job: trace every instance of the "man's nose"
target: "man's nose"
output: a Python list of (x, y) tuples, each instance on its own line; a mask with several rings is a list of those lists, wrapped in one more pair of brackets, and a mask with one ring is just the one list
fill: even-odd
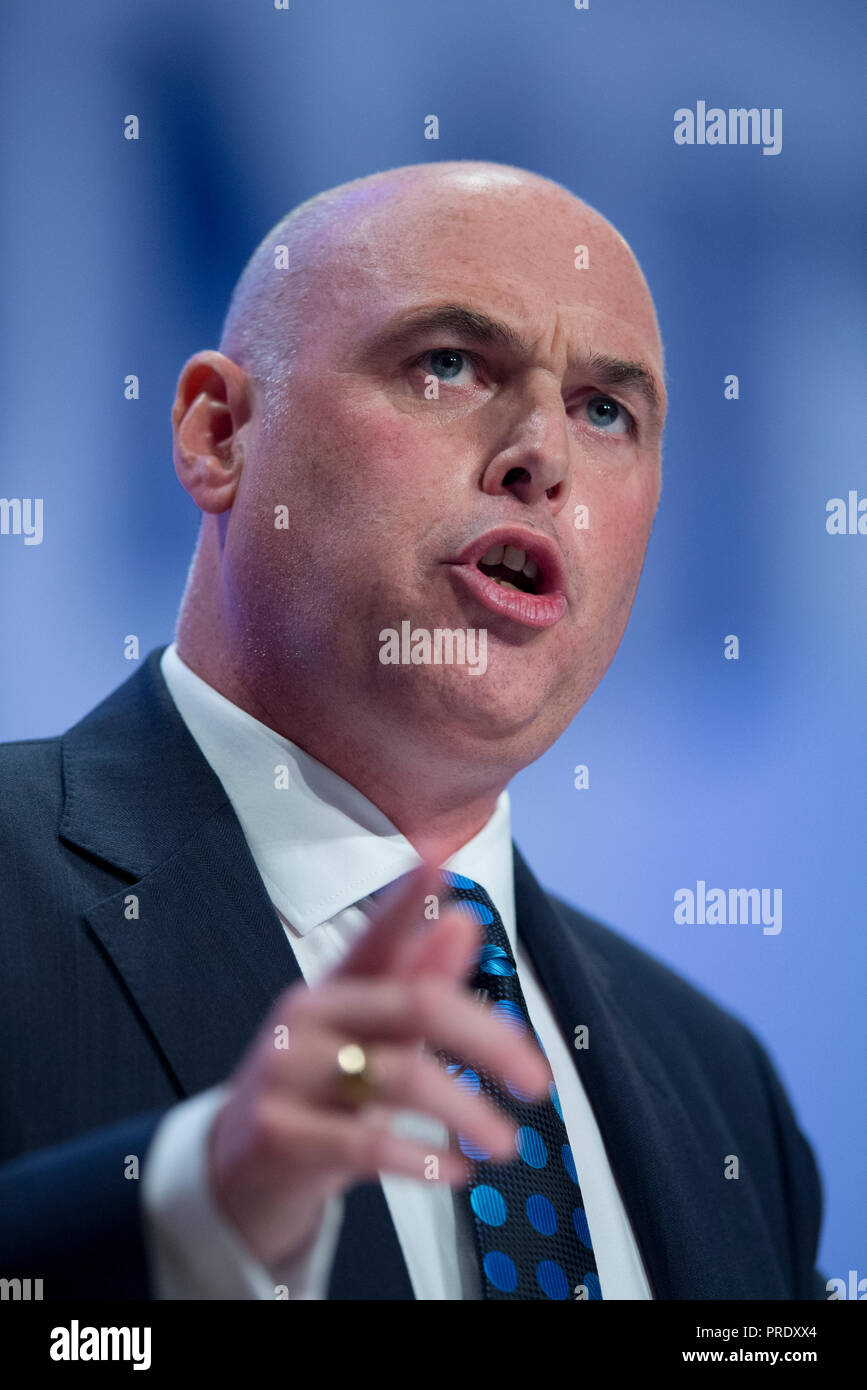
[(525, 504), (532, 505), (547, 497), (552, 513), (557, 514), (567, 503), (571, 484), (572, 446), (569, 421), (559, 385), (546, 375), (546, 379), (530, 382), (504, 406), (505, 418), (499, 417), (494, 453), (483, 474), (482, 488), (487, 493), (511, 492)]

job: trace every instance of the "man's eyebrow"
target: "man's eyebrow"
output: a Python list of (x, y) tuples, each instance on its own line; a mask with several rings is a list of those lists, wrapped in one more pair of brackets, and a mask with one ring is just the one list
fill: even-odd
[[(430, 308), (422, 308), (399, 315), (384, 325), (374, 336), (368, 345), (375, 350), (399, 347), (421, 336), (436, 332), (451, 333), (482, 345), (493, 344), (525, 359), (531, 355), (532, 345), (511, 327), (479, 311), (461, 305), (443, 305)], [(662, 415), (662, 399), (652, 370), (642, 362), (627, 360), (601, 353), (592, 353), (587, 356), (571, 359), (570, 366), (577, 370), (589, 372), (603, 385), (621, 385), (636, 390), (644, 399), (655, 417)]]
[(479, 311), (456, 305), (443, 305), (430, 308), (422, 308), (399, 315), (384, 325), (375, 335), (372, 346), (395, 346), (425, 334), (435, 332), (452, 333), (482, 344), (493, 343), (510, 350), (519, 356), (528, 356), (531, 347), (515, 330)]
[(662, 400), (652, 370), (643, 363), (625, 360), (603, 354), (593, 353), (582, 364), (603, 385), (621, 385), (634, 388), (645, 400), (653, 416), (658, 419), (662, 413)]

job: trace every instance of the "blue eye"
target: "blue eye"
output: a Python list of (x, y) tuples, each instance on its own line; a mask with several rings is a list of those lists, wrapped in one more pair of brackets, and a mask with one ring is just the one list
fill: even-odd
[(456, 349), (438, 349), (430, 352), (425, 355), (430, 362), (432, 374), (444, 381), (453, 381), (460, 373), (463, 367), (471, 361), (468, 354)]
[(627, 411), (611, 398), (603, 395), (597, 395), (587, 402), (586, 408), (588, 416), (592, 423), (605, 432), (620, 434), (629, 433), (631, 417)]

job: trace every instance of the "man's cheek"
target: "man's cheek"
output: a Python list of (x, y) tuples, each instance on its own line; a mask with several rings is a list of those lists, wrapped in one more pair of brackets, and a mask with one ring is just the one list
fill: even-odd
[(365, 460), (393, 467), (401, 463), (429, 437), (430, 421), (416, 403), (415, 410), (395, 409), (394, 403), (387, 399), (373, 398), (354, 394), (341, 400), (338, 407), (330, 412), (329, 432), (340, 453), (352, 453), (363, 464)]
[(407, 509), (421, 511), (427, 506), (441, 507), (443, 479), (468, 476), (473, 466), (472, 440), (454, 426), (450, 431), (442, 421), (435, 422), (422, 411), (415, 413), (397, 413), (390, 409), (369, 409), (345, 424), (342, 434), (341, 452), (365, 487), (376, 486), (387, 489), (396, 497), (406, 493), (405, 505)]
[(632, 570), (640, 568), (647, 545), (654, 516), (654, 503), (649, 486), (638, 483), (615, 499), (604, 497), (599, 499), (587, 518), (585, 553), (592, 555), (598, 565), (616, 574), (628, 575)]

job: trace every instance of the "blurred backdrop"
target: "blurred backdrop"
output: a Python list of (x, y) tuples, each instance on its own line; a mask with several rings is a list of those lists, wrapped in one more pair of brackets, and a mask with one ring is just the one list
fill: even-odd
[[(171, 467), (169, 411), (180, 366), (196, 349), (216, 345), (229, 293), (251, 249), (288, 208), (326, 187), (386, 167), (433, 159), (486, 158), (519, 165), (561, 181), (609, 217), (635, 249), (656, 299), (671, 391), (662, 500), (632, 620), (610, 673), (561, 741), (511, 785), (515, 837), (542, 882), (665, 959), (750, 1023), (771, 1051), (819, 1159), (827, 1202), (821, 1261), (826, 1277), (867, 1276), (864, 1105), (867, 535), (828, 535), (825, 505), (831, 497), (865, 496), (864, 49), (867, 12), (852, 0), (594, 0), (582, 11), (570, 0), (292, 0), (280, 11), (268, 0), (151, 0), (136, 6), (46, 1), (6, 7), (2, 21), (2, 435), (0, 497), (45, 499), (42, 544), (0, 534), (0, 739), (27, 739), (62, 731), (131, 673), (122, 638), (137, 633), (143, 653), (170, 640), (198, 520)], [(673, 894), (697, 884), (783, 889), (782, 931), (675, 923)], [(674, 111), (706, 106), (782, 108), (782, 147), (676, 145)], [(123, 139), (123, 118), (138, 115), (141, 139)], [(124, 400), (124, 377), (140, 377), (140, 400)], [(724, 659), (726, 635), (740, 637), (740, 659)], [(739, 399), (724, 398), (726, 375), (739, 376)], [(424, 139), (427, 115), (439, 117), (439, 140)], [(573, 787), (576, 765), (589, 767), (588, 788)]]

